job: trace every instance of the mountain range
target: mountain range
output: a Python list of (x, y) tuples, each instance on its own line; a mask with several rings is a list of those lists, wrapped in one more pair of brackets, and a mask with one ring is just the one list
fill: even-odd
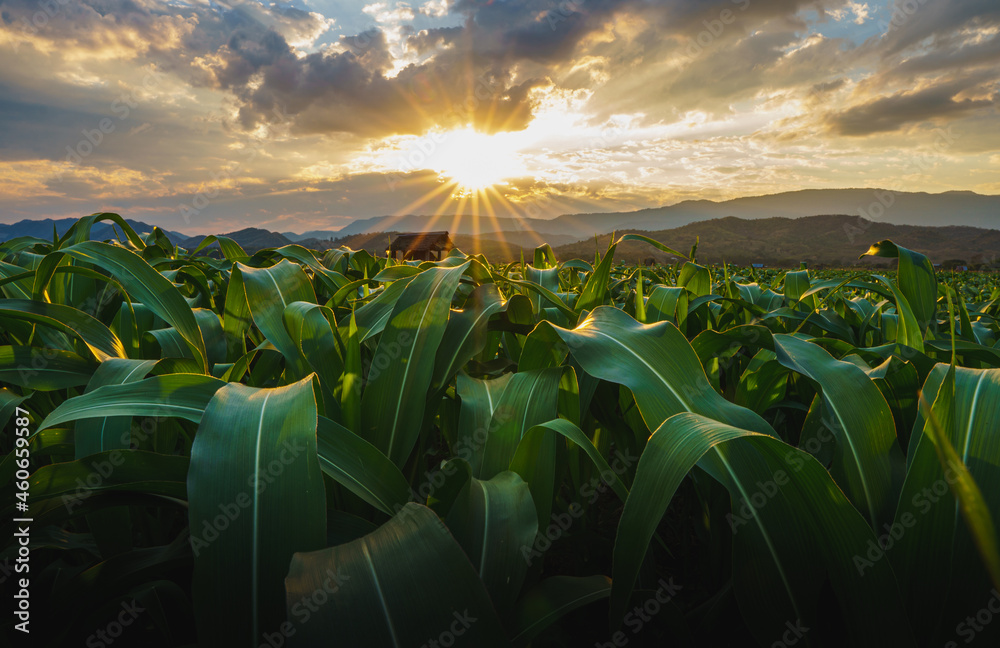
[[(356, 220), (340, 230), (311, 230), (301, 234), (250, 228), (225, 234), (250, 251), (296, 243), (315, 250), (343, 245), (383, 252), (395, 233), (448, 229), (456, 246), (465, 251), (481, 251), (491, 258), (513, 260), (545, 241), (554, 247), (561, 258), (593, 257), (596, 235), (604, 248), (611, 232), (642, 231), (680, 250), (687, 250), (700, 237), (700, 260), (740, 263), (795, 264), (803, 262), (850, 265), (869, 243), (887, 238), (926, 254), (936, 262), (951, 259), (1000, 259), (1000, 197), (959, 190), (937, 194), (897, 192), (875, 189), (840, 189), (832, 190), (806, 190), (721, 201), (693, 200), (662, 207), (626, 212), (563, 215), (550, 220), (504, 217), (475, 219), (470, 216), (429, 217), (420, 215), (386, 216)], [(68, 218), (0, 224), (0, 241), (26, 235), (51, 240), (53, 230), (62, 235), (76, 220)], [(164, 230), (173, 243), (189, 249), (196, 247), (204, 237)], [(618, 249), (620, 258), (636, 260), (653, 249), (629, 242)], [(112, 226), (104, 222), (94, 225), (92, 239), (116, 238)], [(125, 219), (140, 234), (153, 230), (151, 224)]]
[[(615, 233), (616, 238), (628, 232), (639, 232), (686, 254), (697, 241), (698, 245), (697, 259), (701, 262), (746, 265), (761, 263), (769, 266), (796, 267), (803, 261), (812, 267), (820, 265), (843, 267), (858, 265), (888, 265), (890, 260), (873, 257), (858, 258), (875, 242), (889, 238), (901, 246), (926, 254), (935, 264), (953, 261), (952, 265), (1000, 265), (1000, 231), (962, 226), (941, 227), (898, 225), (870, 221), (847, 215), (823, 215), (795, 218), (747, 219), (728, 217), (688, 224), (678, 228), (649, 231), (625, 229)], [(456, 247), (467, 253), (483, 253), (488, 259), (498, 262), (518, 260), (522, 254), (530, 260), (533, 249), (547, 238), (539, 233), (528, 245), (514, 244), (499, 237), (458, 234), (451, 237)], [(557, 258), (563, 260), (575, 258), (593, 260), (596, 251), (604, 253), (613, 238), (610, 233), (567, 244), (553, 245)], [(615, 260), (638, 263), (652, 256), (659, 262), (671, 262), (673, 258), (645, 243), (629, 241), (619, 244), (615, 253)], [(332, 244), (383, 253), (392, 233), (357, 234), (335, 240)]]
[[(856, 216), (834, 215), (791, 218), (746, 219), (731, 217), (699, 222), (668, 230), (644, 232), (648, 236), (682, 252), (687, 252), (697, 240), (697, 257), (700, 262), (713, 263), (729, 262), (740, 266), (758, 263), (783, 267), (794, 267), (803, 261), (811, 265), (849, 266), (889, 264), (889, 260), (876, 257), (858, 258), (875, 242), (888, 239), (903, 247), (926, 254), (932, 262), (956, 265), (997, 265), (1000, 261), (1000, 230), (960, 226), (930, 226), (896, 225), (865, 220)], [(617, 246), (615, 258), (634, 263), (651, 256), (660, 261), (669, 260), (668, 256), (644, 243), (626, 242)], [(596, 241), (590, 240), (554, 248), (558, 259), (593, 258)], [(598, 236), (596, 246), (605, 250), (612, 236)]]
[(733, 216), (748, 220), (778, 217), (794, 218), (805, 216), (833, 214), (859, 216), (868, 220), (899, 225), (961, 225), (1000, 230), (1000, 196), (983, 195), (968, 191), (953, 191), (936, 194), (917, 192), (896, 192), (880, 189), (824, 189), (794, 191), (770, 195), (747, 197), (718, 202), (709, 200), (689, 200), (666, 206), (627, 212), (568, 214), (547, 220), (541, 219), (504, 217), (474, 219), (468, 216), (457, 218), (450, 216), (434, 218), (420, 215), (384, 216), (356, 220), (340, 230), (313, 230), (300, 235), (290, 232), (282, 233), (292, 241), (308, 238), (322, 239), (385, 231), (429, 231), (441, 229), (460, 234), (527, 231), (547, 235), (567, 236), (575, 240), (626, 229), (654, 231), (675, 228), (696, 222)]
[[(234, 232), (226, 233), (222, 235), (232, 239), (245, 249), (256, 250), (266, 248), (276, 248), (291, 244), (291, 240), (281, 234), (258, 228), (247, 228)], [(195, 249), (206, 236), (198, 235), (178, 241), (171, 241), (176, 245), (188, 249)], [(217, 243), (213, 243), (209, 248), (219, 247)]]
[[(51, 241), (53, 237), (54, 230), (60, 237), (73, 225), (77, 222), (77, 218), (22, 220), (12, 224), (0, 223), (0, 241), (5, 241), (19, 237), (33, 237)], [(112, 239), (116, 238), (115, 231), (119, 229), (108, 221), (102, 221), (93, 225), (91, 232), (91, 240), (98, 240)], [(143, 222), (125, 218), (125, 222), (139, 233), (146, 233), (152, 231), (153, 226)], [(165, 230), (163, 231), (174, 244), (190, 238), (186, 235), (175, 231)]]

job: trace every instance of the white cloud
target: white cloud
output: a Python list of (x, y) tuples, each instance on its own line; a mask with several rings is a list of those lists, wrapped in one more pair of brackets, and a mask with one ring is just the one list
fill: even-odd
[(448, 12), (448, 0), (427, 0), (419, 9), (420, 13), (431, 17), (438, 18), (444, 17)]
[(860, 25), (864, 24), (871, 16), (871, 10), (867, 3), (862, 3), (849, 1), (845, 8), (827, 11), (838, 22), (848, 18), (852, 15), (851, 21), (855, 24)]

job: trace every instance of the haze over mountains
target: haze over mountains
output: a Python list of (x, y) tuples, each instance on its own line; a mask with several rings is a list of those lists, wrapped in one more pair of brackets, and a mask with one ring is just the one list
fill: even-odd
[[(72, 217), (58, 219), (24, 220), (10, 224), (0, 223), (0, 241), (5, 241), (19, 237), (32, 237), (51, 241), (53, 236), (53, 228), (60, 237), (79, 219)], [(97, 223), (92, 228), (90, 237), (94, 240), (116, 239), (115, 229), (109, 221), (102, 221)], [(124, 220), (137, 232), (152, 232), (153, 225), (126, 217)], [(163, 231), (175, 245), (189, 237), (176, 231), (165, 230)], [(79, 217), (89, 215), (81, 213)]]
[[(970, 265), (1000, 263), (1000, 231), (962, 226), (937, 227), (902, 225), (868, 221), (858, 217), (841, 215), (792, 218), (745, 219), (730, 217), (693, 223), (674, 229), (646, 233), (653, 238), (684, 252), (698, 239), (698, 262), (716, 263), (725, 262), (741, 265), (756, 263), (794, 268), (801, 262), (839, 266), (855, 265), (873, 242), (889, 239), (904, 247), (927, 254), (934, 264), (954, 260)], [(615, 259), (637, 261), (650, 256), (666, 261), (666, 256), (643, 243), (625, 242), (616, 249)], [(595, 243), (592, 239), (556, 248), (557, 257), (561, 259), (593, 257)], [(864, 264), (889, 264), (890, 260), (865, 256)], [(607, 246), (610, 235), (598, 237), (598, 245)]]
[[(281, 246), (294, 242), (310, 248), (321, 249), (340, 245), (383, 251), (395, 232), (448, 230), (457, 246), (466, 252), (480, 251), (497, 260), (518, 258), (521, 249), (529, 250), (543, 242), (551, 244), (563, 258), (593, 256), (594, 236), (640, 230), (683, 250), (700, 237), (700, 257), (707, 261), (725, 260), (736, 263), (796, 264), (800, 261), (850, 265), (869, 243), (886, 238), (925, 253), (935, 261), (978, 258), (988, 263), (1000, 257), (1000, 197), (959, 191), (937, 194), (894, 192), (875, 189), (840, 189), (836, 190), (806, 190), (716, 202), (707, 200), (687, 201), (668, 206), (629, 212), (563, 215), (550, 220), (453, 216), (434, 218), (418, 215), (360, 219), (339, 230), (315, 230), (300, 234), (251, 228), (225, 234), (249, 250)], [(75, 220), (22, 221), (11, 225), (0, 224), (0, 241), (24, 235), (51, 240), (53, 228), (61, 235)], [(167, 236), (176, 244), (191, 250), (205, 237), (167, 231)], [(116, 236), (106, 221), (95, 226), (91, 237), (100, 240)], [(640, 256), (651, 251), (631, 244), (619, 248), (619, 255)], [(138, 232), (151, 232), (152, 226), (141, 221), (127, 220)]]
[(482, 217), (477, 222), (467, 217), (456, 219), (452, 216), (432, 217), (422, 215), (388, 216), (360, 219), (337, 231), (321, 230), (307, 232), (301, 235), (289, 232), (282, 233), (293, 241), (299, 238), (325, 238), (383, 231), (428, 231), (442, 229), (457, 234), (483, 234), (500, 231), (509, 232), (524, 231), (573, 237), (578, 240), (605, 233), (626, 229), (654, 231), (679, 227), (695, 222), (731, 216), (746, 219), (781, 217), (792, 218), (804, 216), (835, 214), (861, 216), (870, 220), (900, 225), (960, 225), (1000, 230), (1000, 196), (982, 195), (967, 191), (954, 191), (937, 194), (896, 192), (878, 189), (831, 189), (827, 190), (805, 190), (769, 195), (739, 198), (720, 202), (707, 200), (685, 201), (673, 205), (629, 212), (569, 214), (547, 220), (543, 219), (498, 217), (494, 219)]

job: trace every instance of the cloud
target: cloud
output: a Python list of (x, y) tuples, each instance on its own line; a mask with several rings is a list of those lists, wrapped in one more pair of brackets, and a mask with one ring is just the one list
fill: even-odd
[[(507, 186), (512, 203), (536, 195), (554, 196), (551, 209), (616, 208), (692, 196), (830, 183), (879, 167), (892, 179), (893, 164), (926, 141), (929, 125), (948, 125), (961, 136), (950, 151), (958, 183), (976, 161), (956, 152), (996, 150), (1000, 136), (1000, 5), (993, 0), (894, 0), (895, 14), (873, 4), (840, 0), (423, 0), (337, 6), (323, 15), (297, 0), (293, 6), (253, 0), (218, 3), (165, 0), (6, 0), (0, 11), (0, 51), (11, 64), (0, 67), (0, 164), (17, 165), (17, 180), (0, 187), (9, 210), (44, 210), (91, 201), (167, 219), (224, 170), (240, 165), (219, 187), (219, 198), (205, 214), (203, 224), (296, 219), (305, 222), (387, 213), (410, 203), (436, 182), (436, 174), (417, 174), (414, 187), (387, 193), (379, 174), (357, 173), (357, 159), (388, 138), (474, 124), (481, 131), (530, 132), (536, 175)], [(66, 169), (68, 155), (107, 117), (115, 126), (94, 150)], [(628, 124), (612, 141), (593, 145), (591, 135), (609, 124)], [(150, 72), (159, 75), (153, 87), (136, 91)]]
[(824, 118), (831, 131), (845, 136), (861, 136), (876, 133), (898, 131), (911, 124), (917, 124), (945, 119), (952, 119), (995, 106), (998, 98), (995, 93), (987, 98), (973, 98), (962, 95), (976, 88), (978, 84), (968, 78), (934, 85), (920, 90), (899, 93), (874, 99), (853, 106), (843, 111), (829, 114)]
[(849, 17), (849, 15), (854, 15), (851, 20), (854, 24), (861, 25), (871, 17), (871, 10), (867, 3), (857, 3), (849, 0), (844, 8), (833, 10), (828, 13), (836, 20), (841, 21)]
[[(642, 101), (658, 90), (657, 103), (692, 95), (684, 109), (701, 100), (722, 98), (745, 90), (794, 38), (787, 28), (804, 24), (794, 15), (801, 7), (842, 7), (844, 0), (717, 0), (713, 1), (567, 0), (556, 6), (545, 0), (509, 0), (484, 3), (472, 0), (458, 0), (450, 5), (450, 16), (462, 18), (462, 24), (418, 29), (402, 25), (418, 15), (408, 4), (380, 2), (363, 7), (380, 25), (310, 52), (306, 46), (331, 26), (320, 14), (247, 0), (226, 7), (180, 6), (147, 0), (84, 0), (77, 15), (52, 17), (38, 32), (38, 48), (64, 41), (69, 50), (92, 46), (125, 27), (135, 33), (130, 52), (196, 86), (228, 92), (235, 102), (239, 127), (248, 132), (262, 125), (282, 124), (295, 133), (350, 133), (367, 137), (421, 133), (442, 124), (472, 124), (484, 131), (524, 129), (537, 108), (533, 89), (554, 83), (558, 86), (577, 61), (594, 53), (614, 67), (631, 66), (631, 81), (656, 70), (657, 61), (701, 37), (706, 29), (721, 48), (735, 39), (742, 44), (740, 68), (726, 70), (723, 61), (709, 56), (680, 78), (633, 94)], [(774, 19), (780, 23), (754, 38), (744, 38), (750, 30)], [(21, 14), (31, 14), (31, 2), (16, 0)], [(87, 45), (80, 40), (79, 32), (92, 34)], [(703, 70), (710, 60), (716, 69)], [(409, 64), (398, 58), (404, 51)], [(175, 36), (164, 40), (167, 29)]]
[(961, 70), (967, 73), (972, 70), (983, 68), (996, 68), (1000, 63), (1000, 30), (991, 33), (973, 32), (965, 34), (965, 38), (953, 38), (944, 43), (937, 43), (932, 47), (901, 60), (898, 64), (886, 67), (885, 73), (892, 78), (910, 79), (923, 75)]
[(967, 29), (981, 28), (1000, 24), (1000, 4), (992, 0), (895, 0), (891, 6), (888, 18), (881, 18), (880, 25), (886, 30), (880, 46), (884, 56), (893, 56), (925, 42), (929, 39), (940, 39), (947, 43), (954, 40), (955, 35)]
[(846, 79), (841, 77), (828, 82), (824, 82), (818, 83), (812, 86), (812, 90), (814, 93), (821, 94), (828, 93), (839, 89), (847, 83)]

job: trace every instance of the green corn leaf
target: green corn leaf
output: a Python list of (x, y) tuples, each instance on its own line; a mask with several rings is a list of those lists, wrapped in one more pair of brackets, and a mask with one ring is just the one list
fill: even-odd
[[(509, 644), (486, 589), (463, 550), (437, 516), (429, 508), (411, 503), (387, 523), (360, 539), (319, 551), (295, 554), (289, 567), (285, 586), (290, 648), (326, 645), (333, 637), (339, 645), (361, 648), (408, 648), (446, 641), (457, 647), (498, 648)], [(314, 612), (318, 595), (326, 602)]]
[(456, 378), (456, 392), (461, 401), (458, 430), (452, 451), (454, 455), (467, 461), (471, 466), (473, 475), (478, 475), (482, 472), (484, 453), (494, 412), (501, 400), (503, 393), (514, 374), (505, 374), (497, 378), (488, 380), (472, 378), (461, 371)]
[(204, 410), (218, 389), (228, 384), (221, 380), (200, 374), (178, 374), (155, 376), (131, 383), (109, 384), (65, 401), (53, 410), (39, 425), (39, 430), (82, 419), (127, 416), (175, 417), (197, 422), (201, 420)]
[(245, 292), (250, 314), (254, 322), (263, 335), (284, 357), (295, 379), (301, 379), (308, 371), (306, 361), (300, 349), (285, 328), (284, 315), (287, 307), (294, 302), (316, 303), (316, 297), (309, 279), (301, 267), (283, 259), (276, 265), (265, 268), (254, 268), (238, 263), (233, 273), (234, 277), (239, 274)]
[(199, 252), (214, 244), (218, 244), (225, 259), (232, 262), (243, 261), (249, 256), (240, 245), (230, 238), (223, 236), (208, 235), (204, 238), (188, 256), (193, 257)]
[(434, 377), (432, 383), (438, 390), (443, 389), (466, 363), (483, 350), (487, 342), (488, 324), (491, 316), (506, 309), (506, 305), (495, 284), (485, 284), (476, 288), (469, 297), (465, 309), (451, 312), (443, 339), (448, 343), (439, 345), (434, 364)]
[(72, 352), (33, 346), (8, 346), (0, 346), (0, 381), (27, 389), (42, 391), (53, 391), (71, 387), (79, 387), (87, 384), (95, 367), (94, 363)]
[[(875, 564), (862, 576), (855, 567), (854, 557), (863, 553), (876, 536), (814, 458), (774, 438), (729, 426), (696, 414), (684, 413), (671, 417), (653, 433), (639, 461), (635, 481), (626, 501), (615, 542), (611, 603), (611, 626), (616, 627), (623, 618), (650, 539), (683, 478), (697, 465), (730, 490), (733, 512), (727, 517), (733, 534), (734, 587), (744, 618), (760, 643), (766, 645), (786, 630), (786, 623), (798, 623), (811, 628), (821, 623), (828, 610), (820, 605), (820, 589), (828, 579), (844, 619), (825, 620), (844, 624), (852, 646), (912, 645), (895, 580), (887, 560)], [(806, 634), (803, 645), (812, 645), (815, 640)]]
[(116, 449), (90, 455), (79, 460), (51, 464), (41, 467), (33, 473), (29, 481), (30, 515), (36, 514), (35, 507), (42, 507), (51, 501), (73, 513), (82, 504), (101, 493), (120, 492), (154, 494), (183, 500), (186, 496), (185, 480), (188, 470), (189, 458), (181, 456), (173, 456), (139, 450)]
[(685, 321), (688, 308), (688, 292), (682, 287), (656, 285), (651, 289), (646, 306), (647, 323), (653, 323), (663, 321), (668, 321), (680, 326)]
[[(923, 386), (923, 399), (934, 405), (918, 417), (910, 447), (912, 456), (894, 520), (897, 531), (886, 549), (906, 598), (907, 608), (916, 634), (928, 637), (928, 643), (943, 643), (953, 637), (956, 624), (983, 606), (995, 584), (990, 578), (996, 569), (996, 541), (992, 518), (1000, 508), (1000, 476), (993, 467), (1000, 462), (1000, 446), (995, 435), (1000, 423), (1000, 370), (981, 370), (959, 367), (952, 371), (944, 364), (937, 366)], [(986, 639), (1000, 636), (996, 630), (987, 630)], [(989, 556), (984, 569), (983, 551)]]
[(880, 529), (882, 524), (889, 521), (898, 498), (903, 469), (904, 459), (896, 440), (896, 433), (891, 411), (882, 393), (862, 369), (851, 363), (836, 360), (820, 347), (791, 335), (777, 334), (773, 338), (777, 358), (782, 365), (807, 377), (817, 385), (831, 419), (823, 423), (833, 432), (837, 441), (834, 451), (832, 475), (851, 501), (869, 520), (873, 529)]
[(647, 236), (636, 234), (625, 234), (615, 244), (627, 241), (638, 241), (647, 243), (662, 251), (677, 257), (687, 260), (688, 256), (673, 249)]
[(504, 471), (485, 481), (471, 477), (456, 497), (445, 521), (456, 540), (462, 547), (489, 592), (494, 605), (502, 618), (510, 614), (529, 568), (524, 556), (525, 549), (532, 546), (539, 528), (531, 493), (525, 481), (516, 473)]
[(542, 631), (568, 613), (582, 606), (607, 598), (611, 592), (611, 580), (604, 575), (584, 577), (555, 576), (544, 580), (530, 590), (518, 601), (514, 624), (514, 636), (511, 643), (515, 646), (524, 646)]
[[(82, 419), (75, 423), (75, 448), (76, 460), (91, 454), (117, 448), (128, 448), (130, 444), (132, 415)], [(155, 360), (112, 359), (102, 363), (95, 372), (86, 389), (85, 394), (89, 394), (102, 387), (109, 385), (124, 385), (137, 382), (143, 379), (156, 363)]]
[[(899, 344), (903, 344), (922, 352), (924, 351), (924, 341), (921, 327), (910, 306), (908, 299), (894, 283), (883, 277), (876, 275), (876, 279), (886, 285), (893, 293), (896, 304), (898, 321), (896, 334), (893, 339)], [(883, 316), (884, 319), (889, 316)]]
[(356, 433), (360, 433), (362, 375), (361, 346), (360, 334), (357, 327), (354, 313), (352, 312), (349, 324), (343, 337), (345, 347), (344, 372), (340, 382), (341, 408), (344, 423), (346, 427)]
[(378, 450), (365, 440), (330, 419), (319, 416), (317, 432), (319, 461), (322, 471), (362, 499), (385, 513), (392, 515), (399, 511), (411, 498), (410, 488), (399, 469)]
[(82, 341), (99, 362), (112, 358), (127, 358), (123, 344), (110, 329), (94, 317), (72, 307), (32, 300), (12, 299), (0, 300), (0, 316), (40, 324), (61, 331)]
[(317, 453), (317, 415), (311, 376), (297, 383), (276, 389), (258, 389), (229, 383), (218, 390), (204, 411), (191, 452), (191, 463), (187, 479), (192, 550), (194, 554), (193, 594), (201, 644), (255, 646), (264, 641), (265, 633), (278, 631), (285, 620), (283, 582), (294, 552), (319, 550), (326, 542), (326, 498)]
[(656, 429), (665, 420), (676, 413), (690, 411), (767, 434), (774, 434), (769, 425), (757, 414), (727, 401), (710, 386), (700, 361), (688, 341), (672, 323), (665, 322), (644, 326), (620, 310), (608, 307), (599, 307), (574, 330), (556, 328), (572, 355), (588, 373), (598, 378), (627, 386), (633, 393), (648, 429)]
[[(574, 423), (564, 419), (555, 419), (532, 427), (522, 436), (510, 465), (510, 470), (520, 475), (529, 485), (536, 508), (539, 529), (546, 530), (550, 524), (556, 468), (557, 438), (562, 436), (583, 450), (594, 465), (599, 483), (593, 482), (587, 496), (591, 497), (599, 485), (609, 485), (623, 503), (629, 493), (621, 478), (622, 474), (633, 467), (632, 458), (626, 455), (617, 456), (614, 470), (592, 442)], [(530, 560), (535, 554), (530, 550), (525, 553)]]
[(398, 466), (402, 466), (412, 451), (420, 432), (427, 396), (433, 377), (434, 361), (445, 332), (452, 299), (461, 277), (468, 265), (464, 264), (453, 268), (434, 268), (424, 271), (409, 282), (394, 305), (390, 318), (383, 331), (367, 377), (368, 384), (362, 395), (361, 403), (363, 436), (384, 453)]
[(293, 302), (286, 307), (283, 316), (285, 328), (291, 339), (298, 349), (298, 353), (312, 371), (316, 373), (321, 385), (323, 396), (323, 413), (329, 417), (338, 420), (342, 419), (340, 402), (335, 393), (344, 373), (345, 366), (342, 345), (337, 338), (335, 318), (331, 310), (317, 304), (305, 302)]
[(151, 267), (143, 258), (131, 251), (103, 243), (85, 241), (69, 247), (62, 248), (58, 251), (78, 260), (93, 264), (106, 270), (125, 287), (133, 301), (141, 302), (158, 316), (177, 329), (190, 346), (197, 362), (207, 371), (207, 354), (201, 331), (191, 309), (175, 285)]
[(914, 315), (921, 335), (936, 318), (937, 282), (932, 265), (926, 256), (894, 244), (891, 240), (883, 240), (872, 245), (861, 257), (868, 255), (898, 259), (897, 277), (899, 290), (905, 297)]
[(608, 283), (616, 245), (611, 245), (602, 259), (588, 279), (575, 306), (577, 312), (590, 311), (606, 302), (608, 294)]
[(558, 407), (559, 385), (563, 372), (562, 368), (515, 373), (504, 388), (493, 412), (482, 453), (482, 464), (478, 472), (473, 468), (473, 475), (480, 479), (489, 479), (508, 469), (524, 434), (533, 426), (556, 417)]

